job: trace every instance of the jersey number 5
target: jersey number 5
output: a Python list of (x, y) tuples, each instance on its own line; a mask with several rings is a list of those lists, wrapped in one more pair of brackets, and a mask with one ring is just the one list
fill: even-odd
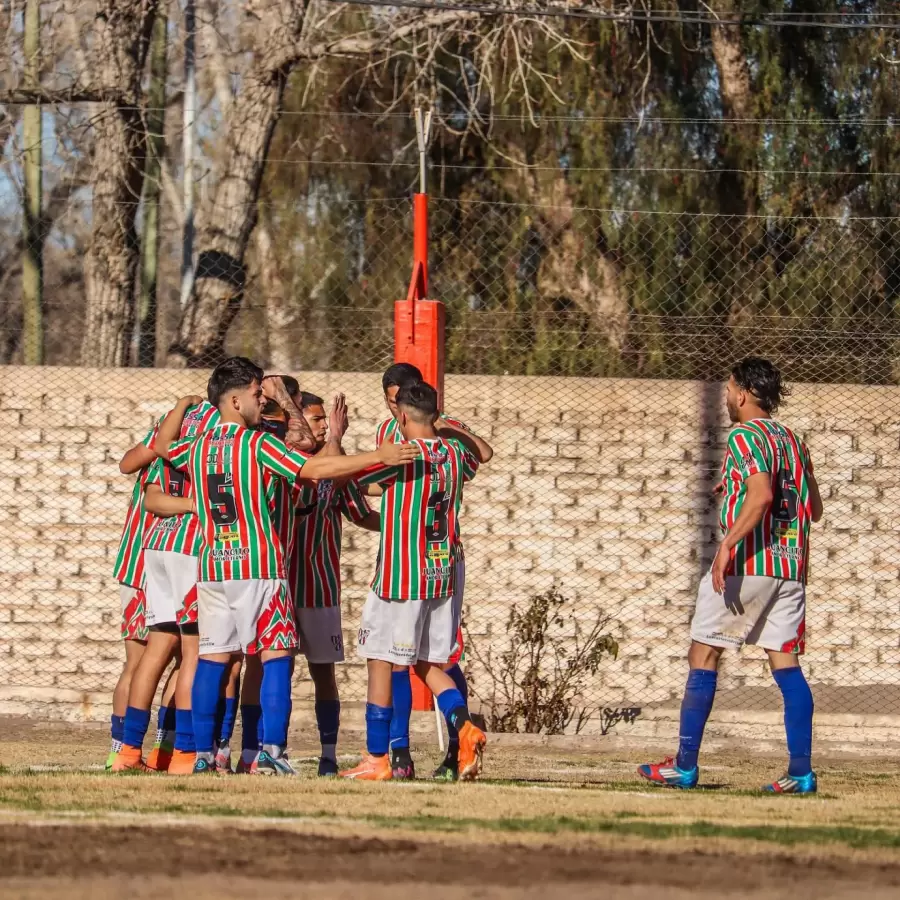
[(237, 510), (233, 493), (233, 486), (230, 475), (221, 473), (208, 473), (206, 480), (212, 519), (216, 526), (224, 526), (232, 524), (237, 520)]
[(426, 525), (426, 541), (431, 542), (445, 542), (448, 536), (449, 524), (448, 520), (449, 508), (449, 491), (435, 491), (429, 498), (427, 505), (428, 509), (432, 511), (432, 520), (430, 525)]

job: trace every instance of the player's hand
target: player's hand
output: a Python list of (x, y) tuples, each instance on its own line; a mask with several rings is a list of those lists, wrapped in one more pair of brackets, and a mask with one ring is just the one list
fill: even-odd
[(402, 443), (384, 442), (377, 451), (378, 456), (383, 465), (388, 466), (404, 465), (417, 459), (420, 455), (419, 449), (417, 445), (408, 443)]
[(724, 481), (720, 481), (713, 489), (712, 494), (716, 497), (723, 495), (725, 490), (725, 485)]
[(275, 375), (270, 375), (264, 377), (261, 383), (263, 394), (268, 400), (278, 400), (279, 395), (283, 395), (287, 393), (282, 380), (281, 376)]
[(731, 566), (731, 551), (727, 548), (723, 542), (719, 547), (711, 569), (712, 583), (714, 590), (719, 594), (724, 594), (727, 574)]
[(188, 395), (181, 398), (179, 402), (187, 408), (193, 406), (198, 405), (206, 399), (199, 395)]
[(346, 403), (345, 394), (339, 393), (334, 398), (328, 421), (328, 433), (330, 438), (340, 441), (346, 433), (349, 424), (347, 404)]

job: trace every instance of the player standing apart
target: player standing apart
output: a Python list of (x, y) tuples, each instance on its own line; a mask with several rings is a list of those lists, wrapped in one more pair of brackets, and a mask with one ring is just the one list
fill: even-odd
[(418, 455), (415, 448), (394, 447), (366, 455), (306, 458), (273, 435), (251, 430), (259, 424), (264, 404), (262, 371), (247, 359), (233, 358), (220, 365), (212, 374), (208, 388), (209, 402), (218, 408), (221, 422), (201, 436), (177, 441), (181, 425), (178, 416), (167, 416), (156, 441), (156, 451), (177, 469), (190, 473), (203, 540), (199, 561), (198, 602), (200, 657), (192, 691), (193, 719), (197, 757), (194, 773), (213, 772), (216, 709), (222, 682), (234, 652), (260, 656), (263, 671), (260, 695), (264, 745), (255, 769), (262, 774), (288, 775), (294, 772), (285, 752), (291, 708), (291, 657), (298, 641), (287, 581), (285, 537), (272, 525), (280, 483), (294, 483), (303, 471), (305, 478), (335, 478), (353, 475), (375, 464), (397, 464)]
[(652, 783), (683, 788), (695, 787), (699, 778), (698, 756), (705, 725), (713, 705), (722, 650), (755, 643), (767, 651), (773, 676), (783, 695), (785, 727), (790, 760), (787, 774), (763, 790), (779, 793), (815, 793), (818, 784), (811, 766), (813, 698), (798, 661), (805, 644), (805, 590), (810, 522), (818, 522), (824, 510), (808, 449), (790, 429), (771, 418), (787, 393), (779, 371), (767, 360), (750, 357), (734, 366), (726, 388), (726, 404), (734, 427), (729, 436), (723, 465), (721, 526), (724, 534), (710, 572), (701, 582), (691, 628), (690, 669), (682, 705), (678, 756), (658, 764), (641, 765), (637, 772)]
[[(392, 676), (393, 709), (390, 734), (391, 761), (394, 778), (415, 778), (415, 768), (410, 753), (410, 721), (412, 709), (412, 692), (408, 667), (396, 666)], [(403, 437), (398, 426), (396, 397), (401, 388), (423, 382), (421, 371), (411, 364), (399, 363), (387, 368), (382, 379), (385, 402), (392, 417), (380, 424), (376, 434), (376, 448), (384, 441), (402, 441)], [(458, 420), (443, 415), (435, 422), (435, 430), (441, 437), (454, 438), (462, 442), (481, 464), (489, 462), (493, 455), (493, 449)], [(453, 594), (453, 628), (454, 642), (453, 655), (458, 656), (461, 645), (461, 623), (465, 583), (465, 558), (461, 539), (457, 529), (452, 549), (455, 559), (455, 580)], [(448, 725), (448, 747), (446, 757), (431, 776), (441, 780), (456, 780), (459, 775), (458, 757), (459, 751), (458, 733), (452, 725)], [(465, 700), (468, 701), (468, 685), (463, 671), (458, 662), (447, 664), (444, 668)]]
[(479, 462), (459, 442), (441, 438), (434, 427), (438, 416), (436, 391), (422, 382), (401, 388), (396, 397), (401, 435), (421, 448), (421, 458), (406, 466), (362, 476), (359, 483), (381, 483), (386, 487), (381, 512), (381, 540), (376, 575), (363, 609), (358, 636), (358, 654), (368, 660), (367, 723), (367, 755), (359, 765), (341, 775), (361, 780), (392, 780), (393, 772), (388, 755), (392, 714), (392, 668), (413, 666), (434, 695), (445, 720), (459, 733), (459, 777), (471, 780), (479, 774), (486, 737), (472, 722), (463, 696), (443, 667), (450, 657), (455, 639), (453, 600), (456, 558), (452, 552), (464, 482), (473, 478)]

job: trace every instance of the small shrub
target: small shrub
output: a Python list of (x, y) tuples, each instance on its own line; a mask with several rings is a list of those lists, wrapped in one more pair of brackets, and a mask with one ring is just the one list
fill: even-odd
[(498, 655), (489, 649), (482, 655), (476, 642), (470, 644), (472, 655), (483, 667), (487, 683), (485, 689), (472, 685), (473, 692), (487, 707), (486, 721), (490, 731), (555, 735), (564, 733), (574, 723), (574, 733), (579, 733), (594, 712), (578, 701), (583, 678), (595, 675), (605, 657), (616, 658), (620, 646), (607, 630), (612, 619), (600, 610), (586, 632), (584, 624), (576, 621), (568, 600), (554, 588), (530, 597), (524, 610), (517, 604), (511, 609), (506, 625), (510, 648)]

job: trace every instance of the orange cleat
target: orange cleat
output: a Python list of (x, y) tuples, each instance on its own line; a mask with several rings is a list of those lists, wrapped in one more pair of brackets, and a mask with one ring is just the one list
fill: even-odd
[(116, 755), (110, 770), (111, 772), (116, 773), (131, 771), (138, 771), (149, 772), (154, 770), (149, 769), (142, 758), (142, 748), (124, 745)]
[(173, 753), (173, 749), (171, 745), (165, 742), (154, 746), (147, 758), (146, 764), (149, 769), (160, 772), (166, 772), (170, 764)]
[(459, 733), (459, 749), (458, 760), (460, 780), (475, 780), (483, 769), (483, 752), (487, 742), (485, 733), (470, 721), (465, 723)]
[(196, 753), (184, 751), (180, 751), (176, 749), (173, 752), (167, 771), (169, 775), (189, 775), (193, 774), (196, 757)]
[(393, 774), (390, 760), (388, 755), (377, 757), (366, 754), (360, 764), (354, 768), (338, 773), (343, 778), (364, 781), (383, 781), (392, 780)]

